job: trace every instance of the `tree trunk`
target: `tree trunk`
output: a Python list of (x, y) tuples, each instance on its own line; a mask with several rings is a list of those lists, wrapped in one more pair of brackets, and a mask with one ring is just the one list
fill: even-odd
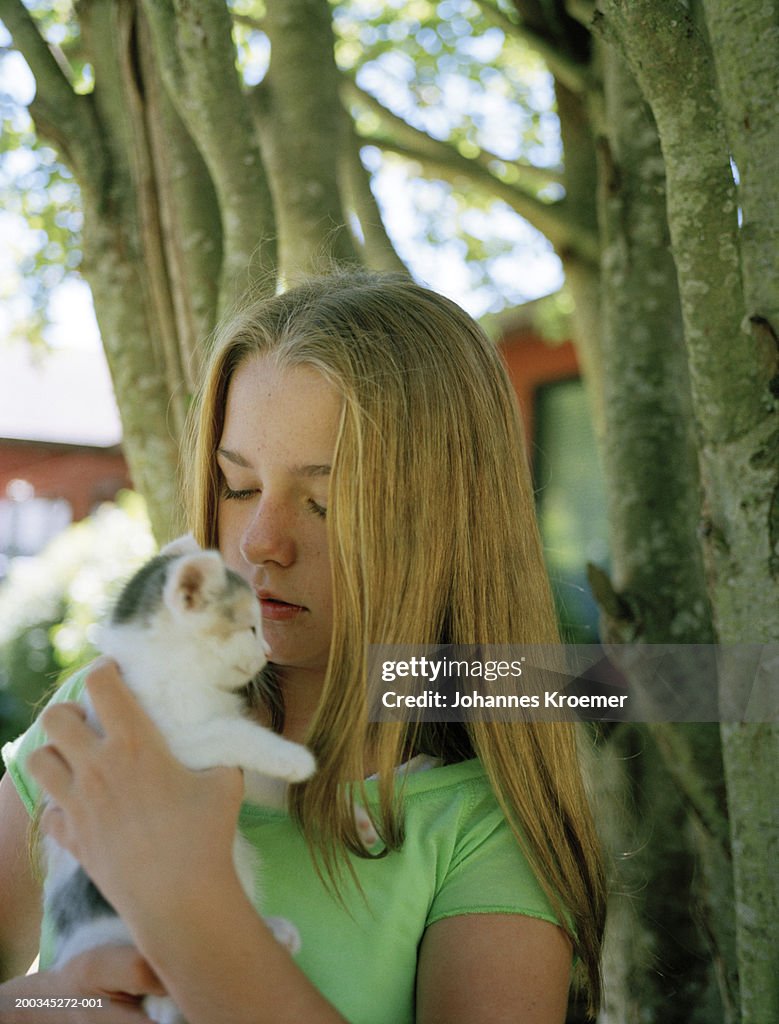
[[(604, 616), (605, 635), (615, 641), (702, 643), (713, 640), (710, 608), (698, 539), (699, 487), (691, 398), (679, 298), (666, 218), (663, 165), (655, 124), (630, 74), (611, 53), (591, 53), (589, 67), (574, 76), (555, 82), (565, 158), (567, 215), (601, 239), (601, 268), (564, 244), (559, 250), (576, 307), (576, 340), (591, 402), (606, 481), (615, 584), (603, 577), (621, 618)], [(668, 725), (614, 732), (603, 745), (595, 766), (602, 802), (604, 837), (613, 856), (613, 887), (604, 967), (606, 994), (604, 1021), (733, 1021), (737, 994), (732, 907), (733, 892), (721, 752), (716, 726)], [(532, 3), (517, 3), (528, 25), (549, 40), (556, 28)], [(606, 799), (620, 788), (630, 799)], [(578, 56), (586, 51), (579, 36)], [(672, 779), (677, 796), (667, 791)]]
[[(600, 578), (595, 590), (606, 585), (613, 599), (602, 601), (604, 637), (616, 643), (711, 643), (714, 637), (698, 538), (699, 482), (692, 425), (692, 410), (679, 300), (665, 212), (665, 179), (655, 123), (632, 76), (614, 51), (602, 52), (604, 115), (599, 138), (599, 200), (602, 247), (603, 322), (601, 348), (604, 432), (602, 450), (608, 493), (613, 583)], [(663, 760), (666, 766), (644, 764), (633, 783), (640, 812), (635, 822), (637, 846), (622, 887), (640, 882), (637, 904), (643, 939), (619, 942), (627, 990), (620, 1000), (638, 1020), (637, 994), (646, 1019), (668, 1022), (730, 1020), (736, 987), (732, 920), (720, 911), (722, 893), (732, 892), (720, 750), (715, 727), (667, 724), (653, 724), (638, 733), (654, 753), (643, 761)], [(708, 866), (709, 887), (696, 887), (689, 870), (697, 857)], [(714, 945), (715, 961), (729, 968), (714, 974), (707, 955), (706, 938)], [(669, 775), (680, 793), (671, 806), (666, 788)], [(688, 808), (697, 827), (689, 827)], [(653, 967), (644, 958), (651, 950)]]
[[(747, 304), (742, 287), (742, 266), (755, 292), (759, 275), (749, 256), (749, 231), (738, 232), (736, 192), (729, 162), (731, 147), (725, 129), (711, 51), (704, 34), (685, 9), (670, 0), (625, 3), (609, 0), (603, 4), (605, 30), (622, 48), (653, 111), (660, 135), (668, 185), (668, 216), (682, 304), (694, 407), (698, 425), (700, 461), (706, 512), (704, 535), (708, 581), (718, 638), (723, 644), (778, 640), (779, 575), (773, 548), (777, 498), (776, 344), (771, 320), (754, 322), (764, 315)], [(774, 724), (724, 724), (722, 728), (734, 862), (738, 954), (742, 1024), (759, 1024), (779, 1017), (779, 986), (774, 964), (779, 916), (779, 878), (776, 871), (779, 825), (774, 810), (779, 752), (779, 728)], [(757, 87), (763, 97), (777, 94), (776, 65), (769, 57), (770, 69)], [(725, 670), (719, 681), (723, 699), (737, 683)], [(771, 52), (770, 38), (755, 40), (756, 53)], [(770, 209), (751, 212), (774, 220)]]
[[(779, 205), (776, 200), (776, 183), (779, 178), (779, 134), (773, 100), (777, 92), (776, 54), (779, 50), (779, 6), (775, 1), (756, 6), (743, 0), (703, 0), (729, 145), (739, 176), (738, 198), (743, 220), (739, 241), (746, 318), (754, 340), (765, 353), (769, 394), (779, 397)], [(779, 986), (771, 963), (776, 946), (779, 899), (777, 892), (777, 835), (776, 794), (779, 790), (779, 731), (776, 725), (727, 724), (722, 727), (730, 792), (732, 796), (731, 827), (737, 853), (736, 866), (743, 1015), (745, 1021), (779, 1019)], [(772, 580), (779, 578), (779, 430), (775, 422), (766, 447), (751, 456), (752, 469), (761, 464), (771, 496), (767, 503), (767, 548), (762, 548)], [(755, 786), (755, 767), (767, 773)], [(758, 516), (765, 515), (766, 503), (763, 499)]]
[(92, 96), (100, 127), (101, 173), (80, 175), (83, 196), (85, 253), (83, 272), (93, 291), (95, 309), (121, 415), (126, 456), (135, 485), (146, 497), (155, 535), (165, 539), (177, 530), (176, 474), (179, 443), (188, 399), (182, 388), (182, 363), (170, 290), (160, 213), (155, 155), (144, 115), (140, 50), (143, 45), (134, 4), (118, 6), (90, 3), (82, 5), (81, 32), (97, 78), (104, 84)]
[(265, 25), (271, 44), (271, 65), (262, 89), (266, 94), (262, 126), (277, 214), (281, 257), (279, 272), (283, 282), (323, 266), (327, 260), (357, 260), (343, 210), (339, 184), (339, 133), (341, 115), (330, 8), (319, 0), (267, 0)]
[[(267, 29), (273, 45), (272, 85), (256, 90), (255, 106), (270, 98), (272, 109), (261, 134), (236, 66), (230, 13), (222, 0), (121, 0), (83, 0), (78, 9), (83, 55), (93, 67), (95, 86), (91, 95), (77, 96), (21, 0), (2, 0), (2, 16), (36, 75), (37, 97), (31, 111), (41, 136), (52, 142), (72, 169), (82, 191), (84, 212), (84, 275), (90, 285), (122, 420), (124, 447), (134, 484), (146, 499), (155, 535), (162, 542), (183, 527), (177, 485), (179, 450), (189, 404), (216, 319), (247, 289), (275, 291), (278, 273), (277, 253), (287, 275), (313, 267), (321, 258), (356, 259), (340, 197), (338, 136), (344, 115), (338, 94), (329, 6), (321, 0), (269, 4)], [(363, 215), (371, 213), (364, 183), (351, 168), (352, 195), (358, 188)], [(378, 253), (379, 229), (371, 225), (371, 250)]]
[(219, 311), (224, 311), (248, 288), (252, 277), (265, 278), (268, 291), (273, 291), (277, 261), (274, 211), (263, 158), (235, 60), (231, 18), (223, 0), (141, 0), (152, 30), (157, 64), (168, 92), (208, 169), (220, 212), (222, 261), (219, 282)]

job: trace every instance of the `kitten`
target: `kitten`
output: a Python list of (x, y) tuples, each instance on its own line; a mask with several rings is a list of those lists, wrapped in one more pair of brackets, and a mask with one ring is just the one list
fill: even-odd
[[(220, 765), (240, 767), (256, 775), (254, 791), (283, 806), (287, 783), (309, 778), (316, 764), (308, 749), (285, 739), (247, 718), (246, 686), (266, 664), (268, 652), (262, 635), (260, 607), (251, 588), (241, 577), (226, 568), (218, 552), (201, 550), (191, 538), (180, 538), (144, 565), (124, 587), (98, 643), (102, 652), (118, 661), (124, 680), (166, 738), (174, 755), (191, 769), (199, 770)], [(80, 953), (100, 945), (133, 942), (126, 927), (72, 856), (49, 837), (43, 838), (48, 868), (43, 897), (55, 934), (55, 969)], [(256, 900), (258, 863), (255, 851), (237, 832), (233, 851), (237, 873), (250, 900)], [(160, 1024), (179, 1024), (183, 1020), (170, 999), (149, 996), (144, 1002), (145, 1013)], [(299, 935), (293, 925), (282, 919), (266, 919), (277, 938), (293, 952), (299, 949)], [(99, 727), (86, 695), (89, 721)]]

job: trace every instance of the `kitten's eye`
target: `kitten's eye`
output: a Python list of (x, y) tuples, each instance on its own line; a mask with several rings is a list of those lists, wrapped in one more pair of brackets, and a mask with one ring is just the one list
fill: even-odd
[(251, 632), (256, 638), (257, 634), (257, 629), (255, 626), (251, 626), (250, 629)]

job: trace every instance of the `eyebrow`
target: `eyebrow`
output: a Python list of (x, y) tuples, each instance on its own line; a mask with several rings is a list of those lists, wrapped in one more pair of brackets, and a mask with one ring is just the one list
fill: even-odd
[[(294, 475), (309, 478), (321, 477), (330, 475), (332, 466), (328, 464), (313, 464), (309, 465), (299, 465), (291, 467), (291, 471)], [(248, 460), (243, 456), (237, 452), (219, 447), (216, 454), (221, 456), (228, 461), (242, 468), (252, 468)]]

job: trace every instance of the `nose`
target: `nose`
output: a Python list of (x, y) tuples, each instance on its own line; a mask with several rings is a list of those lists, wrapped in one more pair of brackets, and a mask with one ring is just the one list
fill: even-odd
[(295, 560), (295, 543), (293, 533), (293, 517), (283, 504), (266, 499), (263, 494), (241, 536), (240, 551), (243, 558), (251, 565), (262, 565), (268, 563), (274, 563), (282, 567), (290, 566)]

